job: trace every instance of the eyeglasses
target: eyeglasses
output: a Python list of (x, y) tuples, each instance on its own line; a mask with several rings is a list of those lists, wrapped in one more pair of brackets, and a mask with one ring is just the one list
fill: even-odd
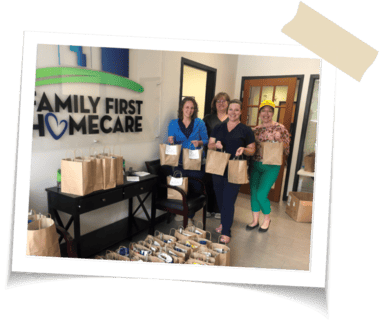
[(226, 102), (226, 100), (217, 100), (216, 103), (220, 103), (218, 104)]

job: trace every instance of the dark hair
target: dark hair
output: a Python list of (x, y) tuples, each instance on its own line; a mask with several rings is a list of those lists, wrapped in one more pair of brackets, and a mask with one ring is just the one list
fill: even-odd
[(196, 100), (192, 97), (185, 97), (180, 103), (178, 111), (178, 118), (182, 120), (183, 120), (183, 108), (186, 102), (190, 101), (193, 103), (194, 107), (194, 112), (191, 117), (192, 120), (196, 118), (197, 118), (198, 110), (198, 106)]
[(228, 94), (224, 92), (221, 92), (217, 94), (216, 95), (213, 99), (211, 103), (211, 114), (217, 114), (216, 102), (220, 99), (218, 98), (224, 97), (224, 98), (228, 103), (230, 100), (230, 98)]

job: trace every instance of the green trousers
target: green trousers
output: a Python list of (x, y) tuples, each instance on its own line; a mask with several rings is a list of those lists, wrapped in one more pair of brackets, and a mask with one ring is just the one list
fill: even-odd
[(270, 190), (277, 178), (280, 170), (280, 165), (263, 165), (262, 162), (254, 161), (250, 181), (251, 200), (251, 204), (252, 212), (258, 212), (261, 210), (264, 215), (268, 215), (271, 211), (270, 202), (268, 196)]

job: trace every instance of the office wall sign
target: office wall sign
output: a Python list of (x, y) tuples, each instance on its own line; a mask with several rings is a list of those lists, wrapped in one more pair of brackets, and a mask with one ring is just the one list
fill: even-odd
[[(36, 109), (37, 123), (33, 125), (33, 129), (38, 131), (40, 137), (45, 136), (47, 132), (57, 141), (67, 132), (69, 136), (78, 133), (85, 135), (89, 134), (110, 133), (142, 132), (142, 109), (143, 101), (116, 97), (107, 97), (80, 95), (75, 93), (64, 96), (53, 92), (54, 100), (51, 92), (49, 92), (51, 99), (49, 99), (47, 93), (43, 92), (39, 102), (35, 100), (34, 104)], [(70, 51), (77, 55), (77, 67), (54, 67), (40, 68), (36, 70), (36, 89), (44, 85), (71, 83), (79, 83), (100, 84), (110, 86), (115, 86), (138, 93), (144, 92), (144, 88), (139, 84), (129, 79), (128, 61), (129, 61), (128, 49), (108, 48), (102, 48), (102, 71), (93, 70), (85, 68), (86, 64), (86, 56), (83, 52), (81, 46), (70, 46)], [(57, 113), (68, 111), (68, 119), (59, 119)], [(75, 115), (84, 115), (80, 120), (74, 118)], [(54, 131), (60, 125), (61, 133)], [(59, 66), (60, 64), (60, 49), (59, 52)], [(104, 115), (99, 112), (105, 111)]]

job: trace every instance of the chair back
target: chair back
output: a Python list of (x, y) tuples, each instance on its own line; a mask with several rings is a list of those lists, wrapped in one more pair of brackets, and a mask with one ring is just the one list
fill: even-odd
[[(168, 174), (167, 173), (166, 169), (163, 168), (160, 163), (160, 159), (156, 160), (150, 161), (146, 161), (145, 163), (148, 173), (156, 175), (158, 176), (158, 181), (156, 181), (160, 184), (165, 184), (167, 183), (166, 178)], [(165, 197), (166, 199), (166, 189), (158, 189), (158, 196)]]

